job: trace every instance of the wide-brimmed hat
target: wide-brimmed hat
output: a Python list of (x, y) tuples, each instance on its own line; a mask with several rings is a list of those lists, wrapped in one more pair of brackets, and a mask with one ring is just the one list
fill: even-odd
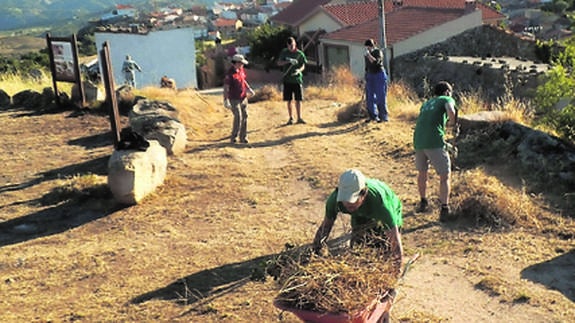
[(248, 64), (248, 62), (243, 55), (239, 54), (235, 54), (232, 58), (231, 62), (240, 62), (244, 64)]

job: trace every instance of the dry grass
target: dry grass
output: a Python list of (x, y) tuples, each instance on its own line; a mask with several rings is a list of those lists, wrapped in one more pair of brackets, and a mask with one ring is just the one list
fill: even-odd
[(506, 115), (497, 121), (514, 121), (514, 122), (527, 125), (532, 124), (534, 115), (533, 112), (534, 110), (528, 102), (523, 101), (508, 94), (501, 98), (496, 104), (488, 105), (485, 102), (482, 98), (481, 92), (469, 92), (465, 93), (460, 93), (459, 95), (461, 114), (473, 114), (482, 111), (502, 111)]
[(393, 265), (390, 259), (384, 258), (378, 250), (368, 247), (355, 249), (340, 255), (325, 257), (312, 257), (303, 261), (301, 257), (291, 257), (290, 253), (279, 257), (280, 273), (278, 281), (281, 287), (277, 300), (290, 307), (323, 313), (354, 313), (362, 310), (375, 299), (384, 295), (387, 291), (396, 287), (397, 277), (393, 274)]
[(254, 96), (249, 99), (249, 103), (254, 103), (262, 101), (281, 101), (282, 99), (282, 95), (277, 87), (278, 86), (270, 85), (268, 84), (257, 90)]
[(540, 209), (524, 191), (517, 191), (504, 185), (496, 178), (487, 174), (481, 169), (476, 169), (461, 174), (454, 179), (453, 184), (453, 196), (451, 201), (455, 207), (456, 211), (461, 217), (473, 222), (479, 226), (485, 226), (493, 228), (509, 228), (513, 226), (527, 227), (537, 229), (541, 229), (540, 215)]
[(500, 277), (492, 275), (488, 275), (475, 285), (477, 288), (485, 291), (491, 295), (499, 298), (503, 301), (510, 303), (522, 303), (530, 301), (530, 296), (523, 292), (517, 290), (507, 282)]
[[(0, 89), (4, 90), (8, 95), (12, 96), (22, 91), (27, 90), (32, 90), (41, 93), (44, 88), (52, 88), (53, 86), (50, 75), (44, 75), (40, 81), (32, 79), (28, 77), (22, 75), (14, 74), (0, 74)], [(72, 83), (60, 82), (58, 84), (58, 90), (65, 92), (70, 93)]]
[(329, 100), (341, 102), (354, 102), (361, 98), (362, 90), (356, 79), (347, 68), (340, 67), (328, 74), (323, 84), (318, 86), (310, 86), (306, 87), (305, 92), (306, 99), (315, 100)]
[(76, 201), (80, 201), (88, 199), (105, 199), (111, 197), (109, 189), (107, 186), (107, 177), (87, 173), (89, 174), (77, 175), (71, 176), (67, 178), (56, 180), (55, 187), (49, 194), (44, 195), (43, 200), (45, 204), (54, 204), (53, 201), (68, 201), (72, 200)]

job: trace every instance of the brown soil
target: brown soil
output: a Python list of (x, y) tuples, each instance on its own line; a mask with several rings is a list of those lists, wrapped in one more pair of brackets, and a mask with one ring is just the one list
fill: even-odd
[[(323, 216), (324, 200), (336, 184), (338, 175), (347, 168), (358, 167), (368, 176), (385, 180), (404, 201), (404, 245), (407, 255), (421, 254), (404, 279), (392, 312), (393, 322), (570, 322), (575, 316), (575, 251), (573, 219), (561, 216), (571, 212), (542, 204), (540, 209), (556, 213), (555, 227), (562, 227), (563, 235), (549, 233), (557, 230), (515, 230), (490, 232), (455, 223), (443, 225), (438, 222), (438, 211), (414, 215), (413, 208), (418, 199), (411, 141), (414, 118), (393, 118), (386, 124), (338, 123), (335, 115), (339, 107), (331, 101), (305, 101), (304, 110), (305, 125), (283, 126), (288, 119), (284, 103), (275, 100), (249, 105), (249, 145), (229, 145), (231, 115), (220, 105), (221, 95), (216, 94), (185, 101), (191, 116), (186, 122), (189, 140), (186, 153), (169, 157), (168, 176), (164, 185), (140, 204), (126, 208), (118, 205), (106, 194), (85, 197), (58, 195), (63, 185), (88, 173), (96, 174), (105, 184), (107, 160), (112, 151), (109, 123), (105, 115), (75, 115), (68, 112), (41, 115), (19, 110), (0, 111), (1, 162), (3, 183), (0, 189), (0, 320), (10, 322), (298, 322), (295, 316), (272, 306), (278, 287), (272, 278), (264, 282), (250, 281), (252, 270), (283, 250), (285, 244), (303, 245), (310, 242)], [(346, 216), (337, 221), (333, 238), (349, 229)], [(438, 177), (431, 175), (429, 190), (436, 199)]]

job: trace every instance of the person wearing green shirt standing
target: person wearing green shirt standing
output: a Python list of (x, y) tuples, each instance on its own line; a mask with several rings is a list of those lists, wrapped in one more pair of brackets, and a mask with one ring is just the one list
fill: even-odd
[(418, 213), (427, 211), (429, 205), (426, 194), (429, 164), (432, 164), (440, 178), (439, 198), (441, 203), (441, 207), (439, 219), (442, 222), (449, 221), (452, 217), (449, 206), (450, 184), (451, 163), (445, 139), (446, 129), (447, 124), (455, 126), (456, 122), (455, 100), (451, 97), (452, 93), (452, 87), (448, 82), (442, 81), (437, 83), (434, 89), (435, 96), (427, 101), (421, 106), (419, 115), (417, 120), (413, 137), (413, 141), (415, 152), (415, 164), (418, 171), (418, 176), (417, 183), (420, 196), (420, 203), (416, 210)]
[(277, 64), (282, 67), (283, 75), (282, 74), (283, 90), (283, 100), (287, 102), (287, 106), (289, 118), (287, 125), (292, 125), (294, 122), (292, 108), (292, 101), (295, 100), (295, 104), (297, 116), (297, 123), (302, 124), (307, 123), (302, 119), (301, 102), (303, 99), (303, 74), (307, 60), (305, 54), (297, 48), (296, 40), (292, 37), (289, 37), (287, 41), (287, 47), (280, 52), (279, 58)]
[(325, 216), (315, 235), (313, 242), (314, 251), (319, 254), (326, 240), (330, 233), (339, 212), (350, 214), (352, 230), (351, 246), (360, 245), (382, 248), (385, 254), (390, 254), (394, 263), (396, 274), (400, 273), (403, 260), (403, 250), (400, 231), (403, 224), (402, 213), (402, 203), (398, 197), (387, 184), (379, 180), (365, 177), (362, 172), (356, 169), (349, 169), (340, 175), (337, 188), (331, 193), (326, 202), (325, 209)]

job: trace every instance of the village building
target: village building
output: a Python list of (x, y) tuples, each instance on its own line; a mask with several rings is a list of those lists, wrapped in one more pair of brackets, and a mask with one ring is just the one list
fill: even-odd
[[(325, 71), (340, 65), (347, 65), (357, 77), (363, 77), (363, 61), (364, 41), (369, 38), (380, 40), (380, 25), (378, 1), (353, 1), (309, 0), (307, 1), (297, 1), (270, 19), (273, 23), (289, 27), (298, 37), (298, 42), (308, 57), (312, 70)], [(391, 2), (384, 1), (387, 52), (386, 56), (388, 61), (394, 58), (442, 41), (483, 24), (498, 24), (505, 20), (505, 16), (493, 9), (473, 0), (396, 0)]]
[(194, 27), (176, 28), (161, 30), (150, 30), (141, 33), (133, 30), (107, 30), (95, 32), (96, 45), (101, 46), (104, 42), (108, 42), (109, 46), (114, 79), (118, 85), (123, 83), (122, 63), (128, 54), (139, 64), (142, 69), (141, 73), (136, 73), (137, 87), (150, 86), (159, 86), (161, 78), (165, 75), (175, 80), (178, 86), (182, 88), (197, 88), (195, 41)]

